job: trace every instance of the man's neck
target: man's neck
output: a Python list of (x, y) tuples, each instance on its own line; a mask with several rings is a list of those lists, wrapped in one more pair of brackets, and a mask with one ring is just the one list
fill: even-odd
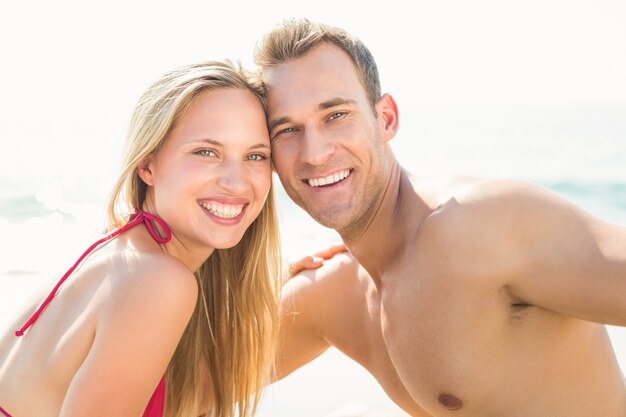
[(377, 207), (368, 223), (358, 235), (347, 235), (340, 232), (341, 237), (348, 248), (358, 261), (368, 272), (379, 287), (381, 276), (393, 261), (396, 254), (400, 253), (415, 235), (424, 218), (430, 213), (430, 209), (416, 193), (407, 174), (394, 157), (392, 156), (390, 173), (381, 196), (377, 201)]

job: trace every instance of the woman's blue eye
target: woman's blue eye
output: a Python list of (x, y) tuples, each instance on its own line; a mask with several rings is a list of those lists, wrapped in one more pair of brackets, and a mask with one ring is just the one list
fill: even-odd
[(209, 149), (201, 149), (195, 152), (195, 153), (202, 156), (207, 156), (207, 157), (211, 156), (215, 156), (215, 152)]
[(250, 154), (252, 155), (248, 155), (247, 159), (250, 160), (257, 161), (266, 160), (267, 158), (267, 156), (262, 154)]

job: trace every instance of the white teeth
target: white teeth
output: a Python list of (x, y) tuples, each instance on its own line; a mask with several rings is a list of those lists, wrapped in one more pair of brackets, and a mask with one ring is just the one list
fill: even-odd
[(204, 201), (199, 203), (201, 206), (213, 214), (219, 217), (224, 218), (233, 218), (238, 216), (243, 210), (244, 204), (230, 205), (219, 203), (213, 201), (207, 202)]
[(308, 184), (313, 187), (318, 187), (320, 186), (333, 184), (338, 182), (346, 178), (350, 175), (350, 170), (344, 170), (331, 175), (321, 178), (313, 178), (307, 180)]

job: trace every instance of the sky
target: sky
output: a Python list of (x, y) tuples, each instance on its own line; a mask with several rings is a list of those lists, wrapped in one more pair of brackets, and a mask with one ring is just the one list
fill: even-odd
[(345, 28), (362, 39), (377, 58), (383, 90), (392, 94), (400, 107), (402, 141), (394, 145), (401, 155), (404, 146), (411, 147), (419, 133), (420, 112), (424, 109), (494, 106), (588, 106), (625, 108), (626, 99), (626, 1), (622, 0), (530, 0), (522, 2), (477, 0), (473, 1), (327, 1), (303, 2), (278, 0), (261, 2), (171, 1), (115, 1), (99, 2), (38, 0), (27, 2), (4, 2), (0, 9), (0, 44), (3, 64), (0, 69), (0, 176), (4, 181), (55, 178), (66, 184), (89, 179), (96, 188), (107, 188), (109, 177), (115, 173), (129, 117), (135, 102), (147, 86), (165, 71), (180, 65), (207, 59), (235, 58), (252, 67), (252, 49), (259, 36), (285, 17), (304, 17)]

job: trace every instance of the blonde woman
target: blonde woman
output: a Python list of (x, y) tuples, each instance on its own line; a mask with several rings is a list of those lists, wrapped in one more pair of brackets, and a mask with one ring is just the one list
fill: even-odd
[(125, 160), (107, 208), (109, 233), (91, 247), (61, 279), (45, 301), (40, 301), (13, 322), (17, 333), (7, 332), (0, 341), (0, 415), (19, 417), (40, 416), (196, 416), (210, 413), (214, 417), (249, 416), (255, 410), (262, 387), (268, 383), (275, 353), (278, 285), (274, 282), (280, 273), (279, 240), (271, 187), (270, 143), (267, 128), (262, 86), (239, 67), (227, 61), (189, 65), (167, 73), (151, 86), (138, 102), (130, 124)]

